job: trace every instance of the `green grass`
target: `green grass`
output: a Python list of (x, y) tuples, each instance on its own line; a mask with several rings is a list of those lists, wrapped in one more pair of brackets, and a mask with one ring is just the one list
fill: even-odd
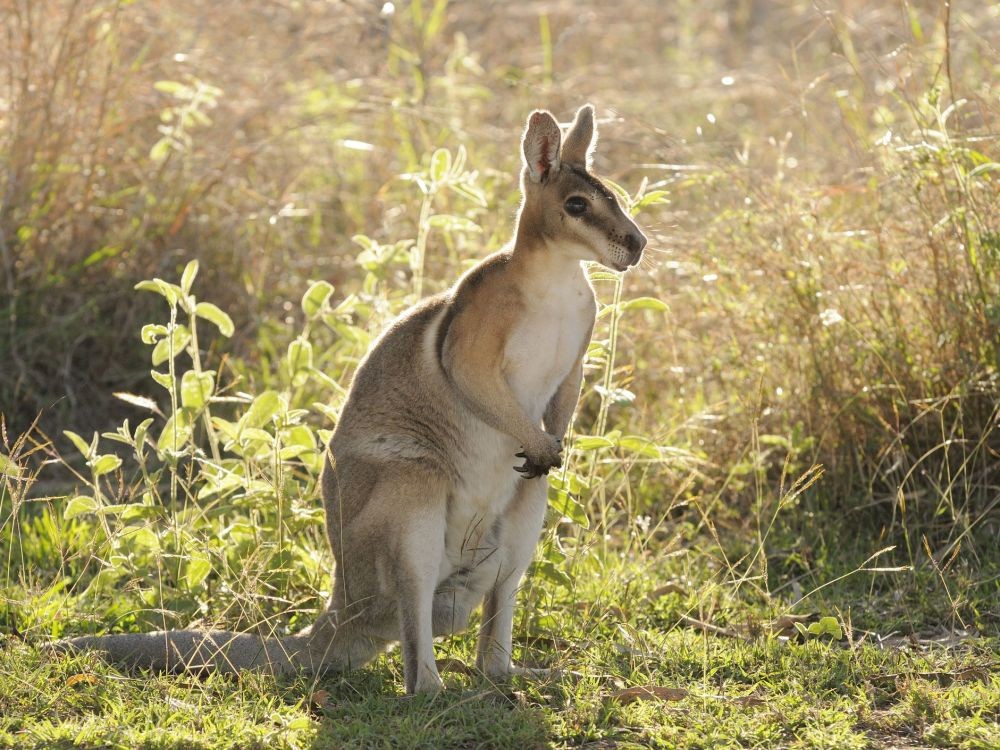
[[(610, 560), (600, 575), (583, 577), (573, 595), (535, 581), (525, 589), (516, 635), (523, 660), (557, 670), (550, 678), (495, 684), (454, 669), (444, 673), (447, 690), (439, 696), (408, 698), (401, 695), (401, 664), (393, 653), (348, 676), (278, 682), (259, 674), (233, 678), (123, 674), (90, 656), (57, 657), (10, 637), (0, 652), (0, 745), (14, 747), (404, 747), (451, 748), (481, 747), (844, 748), (914, 747), (1000, 748), (1000, 638), (947, 636), (942, 632), (895, 634), (881, 629), (878, 614), (853, 614), (853, 631), (840, 640), (772, 633), (770, 625), (789, 603), (780, 596), (768, 597), (722, 582), (686, 555), (627, 561)], [(864, 582), (858, 577), (834, 599), (818, 596), (794, 611), (830, 612), (866, 598)], [(472, 662), (474, 642), (470, 634), (439, 643), (439, 657)], [(615, 696), (634, 687), (669, 688), (684, 694), (630, 701)], [(727, 634), (711, 633), (692, 623), (707, 620)], [(648, 597), (665, 580), (672, 583), (671, 591)], [(890, 636), (880, 647), (876, 635)]]

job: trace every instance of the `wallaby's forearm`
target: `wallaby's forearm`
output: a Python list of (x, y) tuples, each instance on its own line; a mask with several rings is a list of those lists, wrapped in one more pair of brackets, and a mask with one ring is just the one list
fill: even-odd
[(543, 423), (546, 431), (560, 440), (564, 438), (578, 401), (583, 378), (583, 365), (581, 360), (571, 373), (566, 377), (549, 403), (543, 417)]
[(535, 444), (542, 433), (541, 428), (532, 422), (519, 403), (499, 368), (484, 378), (482, 373), (468, 372), (466, 367), (458, 365), (451, 368), (450, 374), (461, 395), (463, 402), (484, 422), (495, 429), (516, 438), (523, 446), (527, 447)]

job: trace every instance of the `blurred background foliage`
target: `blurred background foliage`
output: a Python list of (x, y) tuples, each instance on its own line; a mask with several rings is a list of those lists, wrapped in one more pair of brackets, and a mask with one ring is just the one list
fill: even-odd
[[(254, 2), (13, 0), (0, 8), (0, 410), (6, 419), (7, 451), (35, 423), (36, 460), (71, 450), (63, 429), (86, 435), (148, 416), (149, 407), (112, 396), (121, 391), (154, 397), (165, 419), (177, 412), (151, 379), (142, 325), (163, 319), (163, 297), (133, 292), (136, 282), (157, 277), (176, 282), (190, 259), (200, 260), (196, 292), (232, 317), (232, 337), (206, 336), (193, 352), (210, 360), (222, 415), (264, 392), (282, 392), (286, 407), (310, 409), (275, 429), (329, 428), (354, 365), (369, 342), (406, 302), (448, 286), (463, 269), (507, 241), (518, 202), (519, 138), (528, 111), (543, 106), (565, 121), (586, 100), (596, 104), (602, 138), (594, 167), (637, 198), (638, 220), (650, 236), (649, 264), (625, 276), (623, 297), (661, 300), (623, 315), (610, 379), (596, 350), (576, 427), (584, 432), (620, 432), (588, 472), (620, 479), (581, 500), (606, 526), (667, 518), (753, 545), (765, 543), (768, 516), (789, 503), (798, 507), (778, 554), (790, 575), (822, 562), (810, 534), (899, 542), (907, 552), (899, 561), (934, 568), (995, 562), (998, 515), (998, 353), (1000, 349), (1000, 203), (997, 131), (1000, 9), (983, 2), (742, 0), (613, 3), (281, 0)], [(335, 289), (312, 318), (299, 300), (320, 279)], [(309, 340), (309, 377), (288, 357), (296, 340)], [(305, 477), (295, 492), (307, 507), (314, 487)], [(658, 448), (651, 454), (620, 435), (639, 435)], [(191, 418), (185, 440), (209, 446)], [(612, 301), (612, 281), (597, 282), (604, 302)]]

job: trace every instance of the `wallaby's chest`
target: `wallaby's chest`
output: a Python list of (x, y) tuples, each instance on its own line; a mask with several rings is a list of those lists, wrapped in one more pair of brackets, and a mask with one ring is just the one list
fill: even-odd
[(552, 294), (532, 301), (517, 321), (505, 349), (504, 365), (508, 381), (522, 406), (533, 420), (540, 419), (546, 406), (562, 382), (575, 367), (590, 331), (593, 319), (593, 293), (587, 284), (561, 289), (559, 294)]

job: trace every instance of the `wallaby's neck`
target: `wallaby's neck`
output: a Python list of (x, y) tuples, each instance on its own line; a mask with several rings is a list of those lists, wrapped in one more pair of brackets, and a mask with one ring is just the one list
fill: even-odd
[(538, 229), (538, 222), (534, 220), (529, 210), (523, 209), (518, 216), (512, 253), (514, 262), (523, 269), (529, 277), (550, 282), (566, 282), (585, 277), (579, 256), (568, 246), (561, 246), (559, 239), (544, 236)]

